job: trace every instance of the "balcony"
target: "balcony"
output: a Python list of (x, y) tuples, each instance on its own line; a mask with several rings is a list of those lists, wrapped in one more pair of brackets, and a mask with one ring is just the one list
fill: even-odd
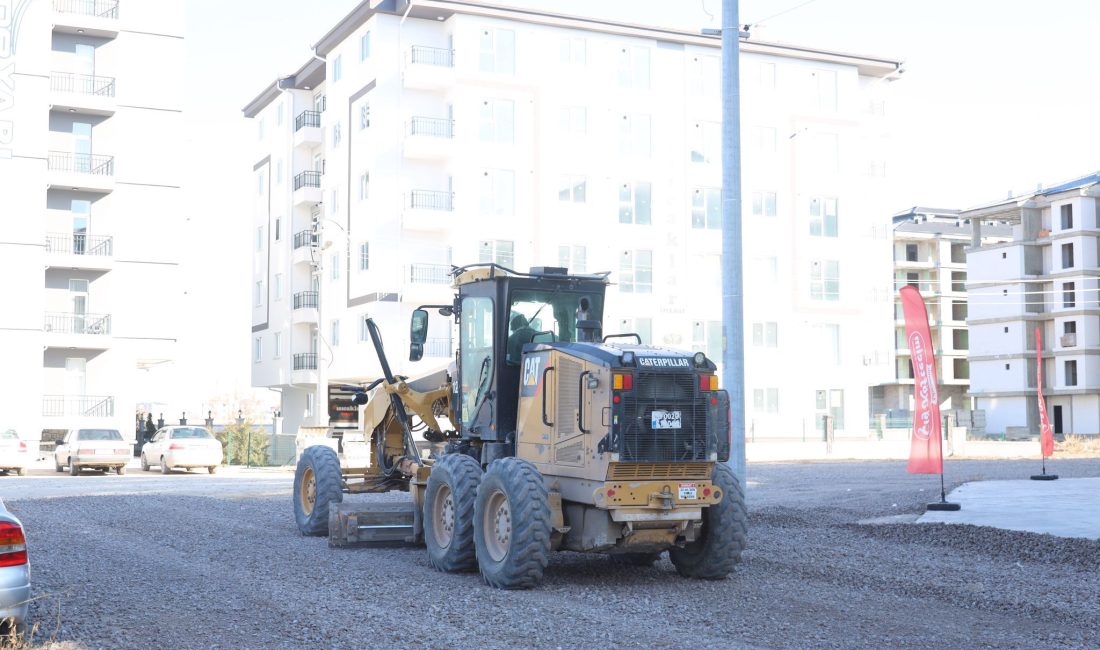
[(314, 324), (319, 322), (319, 295), (317, 291), (303, 291), (294, 293), (292, 301), (293, 307), (292, 322), (296, 324), (301, 324), (305, 323)]
[(409, 193), (404, 214), (404, 227), (411, 230), (426, 231), (447, 231), (453, 222), (453, 192), (415, 189)]
[(304, 230), (295, 233), (292, 239), (292, 264), (311, 263), (314, 261), (316, 238), (312, 230)]
[(1077, 344), (1077, 340), (1076, 333), (1067, 333), (1060, 336), (1060, 343), (1061, 347), (1065, 348), (1070, 347), (1075, 347)]
[(52, 312), (45, 314), (44, 331), (49, 335), (46, 342), (49, 347), (62, 348), (95, 349), (105, 349), (111, 346), (111, 316), (107, 314)]
[(302, 171), (293, 178), (293, 198), (295, 206), (314, 205), (322, 202), (321, 179), (322, 175), (322, 171)]
[(114, 416), (114, 398), (110, 396), (82, 395), (42, 395), (42, 416), (47, 417), (57, 417), (74, 416), (82, 418), (109, 418)]
[(414, 116), (410, 120), (407, 126), (407, 132), (403, 147), (405, 158), (427, 160), (444, 160), (449, 159), (453, 152), (454, 123), (451, 119)]
[(47, 158), (48, 176), (48, 184), (51, 189), (69, 189), (105, 193), (113, 191), (115, 183), (114, 176), (114, 157), (94, 154), (50, 151)]
[(47, 268), (85, 269), (107, 271), (114, 268), (113, 241), (112, 236), (101, 236), (76, 233), (48, 233), (46, 239), (46, 254)]
[(445, 90), (454, 85), (454, 50), (426, 46), (414, 45), (409, 50), (403, 75), (403, 82), (405, 87), (410, 89), (433, 90)]
[(322, 144), (323, 138), (321, 127), (321, 111), (307, 110), (301, 113), (295, 118), (294, 141), (294, 146), (314, 147)]
[(452, 280), (452, 266), (443, 264), (413, 263), (407, 267), (406, 281), (403, 289), (402, 300), (423, 303), (434, 303), (447, 302)]
[(115, 96), (115, 78), (110, 77), (62, 72), (50, 72), (50, 87), (51, 93), (50, 102), (52, 110), (74, 112), (84, 114), (107, 116), (113, 115), (117, 107)]
[(317, 370), (317, 353), (299, 353), (292, 356), (292, 369), (296, 371), (301, 370)]
[(119, 0), (53, 0), (53, 30), (57, 32), (79, 34), (108, 38), (116, 38), (119, 32)]
[(315, 353), (296, 353), (292, 355), (292, 374), (291, 381), (295, 384), (317, 384), (318, 355)]
[(453, 356), (452, 347), (450, 338), (429, 338), (425, 341), (424, 348), (424, 357), (439, 358), (448, 358)]

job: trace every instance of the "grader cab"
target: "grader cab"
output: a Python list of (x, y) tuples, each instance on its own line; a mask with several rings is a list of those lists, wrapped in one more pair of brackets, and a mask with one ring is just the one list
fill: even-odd
[[(728, 393), (718, 388), (714, 363), (703, 355), (643, 345), (638, 334), (601, 334), (607, 275), (570, 274), (561, 268), (536, 268), (525, 274), (491, 264), (454, 269), (454, 304), (427, 306), (412, 313), (410, 359), (420, 359), (432, 308), (457, 323), (459, 346), (453, 368), (413, 380), (392, 374), (374, 322), (367, 323), (385, 375), (355, 396), (362, 406), (362, 433), (305, 448), (294, 476), (294, 505), (298, 525), (303, 534), (329, 535), (331, 545), (383, 541), (425, 544), (431, 565), (446, 572), (479, 571), (487, 583), (503, 589), (530, 588), (539, 583), (552, 551), (603, 552), (624, 563), (651, 565), (665, 549), (681, 576), (712, 579), (725, 577), (739, 561), (747, 539), (747, 519), (742, 488), (728, 467), (730, 425)], [(343, 493), (410, 491), (410, 501), (343, 502)]]

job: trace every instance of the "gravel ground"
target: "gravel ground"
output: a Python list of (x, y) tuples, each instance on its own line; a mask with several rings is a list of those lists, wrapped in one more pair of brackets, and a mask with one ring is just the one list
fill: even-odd
[[(917, 511), (939, 494), (935, 476), (907, 476), (904, 462), (793, 463), (749, 465), (750, 548), (734, 577), (716, 583), (681, 579), (665, 557), (652, 569), (623, 568), (595, 555), (555, 553), (539, 590), (503, 593), (484, 586), (475, 574), (448, 575), (430, 569), (423, 548), (328, 549), (325, 539), (300, 537), (294, 525), (287, 482), (285, 496), (142, 494), (5, 499), (23, 520), (30, 538), (39, 636), (87, 648), (356, 648), (368, 646), (508, 648), (662, 647), (749, 648), (1100, 648), (1100, 543), (961, 525), (859, 525), (857, 520)], [(950, 461), (946, 474), (954, 485), (970, 480), (1023, 478), (1034, 471), (1033, 461)], [(1100, 460), (1057, 461), (1054, 471), (1064, 477), (1100, 475)]]

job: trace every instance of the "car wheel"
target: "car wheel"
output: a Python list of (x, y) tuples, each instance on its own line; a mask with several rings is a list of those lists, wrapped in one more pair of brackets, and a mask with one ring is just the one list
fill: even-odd
[(120, 466), (116, 467), (116, 473), (119, 475), (125, 475), (126, 471), (126, 467), (124, 466)]
[(71, 476), (78, 476), (80, 472), (79, 467), (71, 459), (69, 462), (69, 472)]
[(55, 471), (60, 473), (64, 471), (64, 466), (58, 461), (56, 457), (55, 458)]
[(21, 476), (25, 476), (28, 474), (28, 470), (26, 467), (22, 467), (17, 470), (18, 475)]
[(147, 458), (144, 453), (140, 457), (142, 471), (150, 471), (150, 466), (148, 463)]
[(161, 457), (160, 462), (160, 467), (161, 473), (165, 475), (169, 474), (171, 470), (163, 457)]
[(209, 474), (214, 474), (218, 471), (218, 467), (219, 466), (215, 465), (213, 466), (209, 466), (208, 469)]

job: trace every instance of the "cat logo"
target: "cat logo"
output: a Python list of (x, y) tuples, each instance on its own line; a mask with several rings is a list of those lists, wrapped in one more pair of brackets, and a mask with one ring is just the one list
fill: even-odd
[(521, 376), (521, 396), (532, 396), (537, 394), (540, 381), (540, 374), (548, 354), (532, 354), (524, 359)]

